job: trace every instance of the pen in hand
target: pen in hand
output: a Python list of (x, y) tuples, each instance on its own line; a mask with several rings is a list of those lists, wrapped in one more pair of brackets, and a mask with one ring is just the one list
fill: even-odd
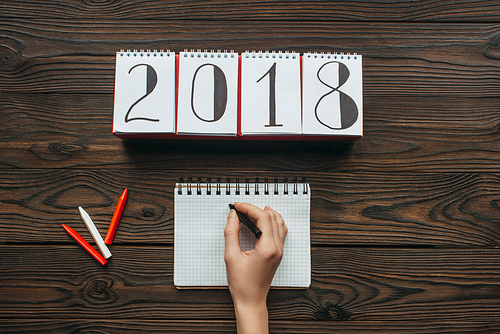
[(234, 204), (229, 204), (229, 208), (230, 210), (234, 209), (240, 221), (250, 232), (254, 234), (256, 238), (259, 238), (262, 234), (262, 233), (258, 227), (251, 221), (249, 217), (235, 209), (235, 208)]

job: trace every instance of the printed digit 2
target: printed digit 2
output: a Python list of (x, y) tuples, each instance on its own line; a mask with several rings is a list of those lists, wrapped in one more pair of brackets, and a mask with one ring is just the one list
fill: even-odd
[[(315, 107), (315, 115), (317, 120), (323, 125), (331, 129), (339, 130), (340, 129), (346, 129), (352, 126), (356, 121), (358, 117), (358, 109), (355, 102), (351, 97), (339, 90), (339, 89), (348, 79), (350, 74), (349, 70), (345, 64), (338, 62), (332, 61), (326, 63), (321, 66), (317, 73), (317, 77), (320, 82), (326, 86), (332, 89), (332, 90), (322, 96), (318, 101)], [(321, 120), (318, 114), (318, 107), (323, 99), (334, 92), (338, 92), (340, 101), (340, 109), (341, 127), (336, 128), (325, 123)], [(333, 87), (322, 80), (320, 74), (328, 64), (338, 64), (338, 73), (339, 83), (337, 87)]]
[(130, 114), (132, 110), (136, 105), (150, 94), (152, 93), (155, 88), (157, 84), (157, 74), (154, 68), (147, 64), (137, 64), (130, 69), (128, 73), (130, 74), (132, 70), (140, 66), (146, 66), (146, 93), (139, 99), (133, 104), (131, 106), (128, 110), (125, 116), (125, 122), (127, 123), (131, 121), (138, 120), (150, 121), (155, 122), (159, 122), (159, 119), (155, 119), (143, 117), (134, 117), (130, 118)]
[[(223, 71), (216, 65), (212, 64), (204, 64), (199, 67), (195, 72), (192, 83), (191, 98), (191, 107), (194, 114), (197, 118), (205, 122), (215, 122), (219, 120), (224, 114), (226, 109), (227, 101), (227, 83), (226, 78)], [(205, 119), (199, 116), (194, 107), (195, 86), (196, 77), (199, 71), (206, 66), (212, 66), (213, 70), (214, 78), (213, 76), (214, 91), (213, 102), (214, 100), (213, 111), (213, 119)]]
[(264, 126), (266, 127), (283, 126), (283, 124), (276, 124), (276, 89), (275, 85), (276, 77), (276, 62), (274, 62), (270, 69), (256, 82), (258, 83), (265, 77), (269, 74), (269, 124)]

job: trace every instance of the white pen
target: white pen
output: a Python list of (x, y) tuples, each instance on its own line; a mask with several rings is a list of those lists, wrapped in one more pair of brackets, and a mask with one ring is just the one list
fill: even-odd
[(88, 213), (80, 206), (78, 208), (80, 212), (80, 214), (84, 222), (101, 252), (104, 258), (106, 259), (112, 256), (112, 255), (105, 243)]

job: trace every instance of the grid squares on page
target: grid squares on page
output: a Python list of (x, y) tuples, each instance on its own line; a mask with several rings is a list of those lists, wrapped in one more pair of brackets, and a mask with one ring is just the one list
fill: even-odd
[[(200, 196), (194, 190), (190, 196), (184, 190), (180, 196), (177, 191), (178, 184), (174, 192), (175, 209), (174, 214), (174, 285), (181, 287), (227, 286), (224, 258), (224, 229), (229, 211), (228, 204), (236, 202), (247, 202), (262, 208), (269, 205), (283, 216), (288, 228), (288, 233), (284, 246), (284, 253), (283, 258), (271, 285), (282, 287), (308, 287), (310, 283), (311, 264), (310, 259), (310, 190), (308, 185), (297, 184), (297, 194), (293, 194), (293, 188), (289, 189), (289, 195), (283, 195), (284, 184), (279, 185), (279, 195), (274, 195), (274, 184), (269, 183), (269, 194), (265, 195), (262, 188), (256, 196), (254, 188), (250, 189), (250, 195), (245, 195), (245, 184), (240, 184), (240, 195), (235, 194), (236, 185), (232, 184), (229, 196), (221, 186), (221, 194), (216, 196), (216, 185), (212, 184), (212, 194), (208, 196), (204, 190)], [(242, 225), (240, 232), (240, 245), (244, 251), (255, 247), (256, 238)]]

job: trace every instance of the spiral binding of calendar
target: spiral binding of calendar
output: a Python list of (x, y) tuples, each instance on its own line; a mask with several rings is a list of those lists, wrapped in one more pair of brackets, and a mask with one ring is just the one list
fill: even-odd
[(298, 56), (299, 58), (299, 54), (291, 51), (244, 51), (246, 52), (242, 53), (242, 57), (247, 58), (262, 58), (283, 59), (297, 59)]
[[(203, 49), (205, 50), (197, 49), (196, 51), (193, 49), (189, 50), (185, 49), (182, 53), (183, 57), (200, 58), (232, 58), (237, 57), (237, 53), (233, 50), (211, 50)], [(291, 51), (263, 51), (246, 51), (242, 53), (242, 57), (249, 58), (268, 58), (291, 59), (295, 59), (301, 54)], [(160, 57), (173, 55), (174, 53), (169, 50), (148, 50), (140, 49), (126, 50), (122, 49), (116, 54), (122, 57), (155, 57), (160, 56)], [(303, 54), (304, 57), (310, 58), (333, 59), (348, 59), (346, 60), (354, 59), (354, 60), (358, 59), (357, 53), (352, 53), (308, 52)]]
[(263, 183), (260, 183), (259, 178), (255, 178), (252, 182), (247, 177), (243, 183), (237, 177), (233, 183), (229, 177), (223, 182), (219, 176), (214, 183), (211, 178), (207, 178), (205, 182), (199, 177), (195, 182), (190, 176), (186, 181), (181, 177), (176, 186), (178, 195), (183, 195), (185, 190), (186, 195), (202, 195), (202, 189), (206, 190), (205, 195), (221, 195), (223, 190), (226, 195), (231, 195), (233, 190), (235, 195), (272, 195), (299, 195), (299, 183), (302, 184), (302, 194), (308, 194), (308, 186), (305, 176), (299, 181), (297, 177), (294, 177), (292, 183), (285, 177), (282, 182), (278, 182), (278, 178), (274, 178), (274, 182), (270, 183), (268, 178), (265, 178)]
[(225, 50), (224, 51), (220, 50), (206, 50), (208, 49), (203, 50), (199, 49), (195, 51), (196, 50), (189, 50), (185, 49), (184, 52), (179, 53), (181, 56), (186, 58), (190, 57), (191, 58), (235, 58), (239, 55), (233, 50), (229, 51)]
[(322, 53), (312, 52), (307, 52), (309, 53), (304, 53), (304, 57), (311, 58), (329, 59), (333, 59), (338, 60), (336, 59), (346, 60), (344, 59), (350, 60), (352, 59), (357, 61), (358, 57), (357, 53), (332, 53), (326, 52), (328, 53), (320, 52)]
[(163, 51), (165, 50), (155, 50), (157, 49), (151, 50), (142, 50), (144, 49), (138, 50), (137, 49), (131, 50), (127, 50), (125, 51), (123, 49), (116, 53), (121, 57), (163, 57), (165, 56), (170, 57), (174, 53), (169, 50)]

